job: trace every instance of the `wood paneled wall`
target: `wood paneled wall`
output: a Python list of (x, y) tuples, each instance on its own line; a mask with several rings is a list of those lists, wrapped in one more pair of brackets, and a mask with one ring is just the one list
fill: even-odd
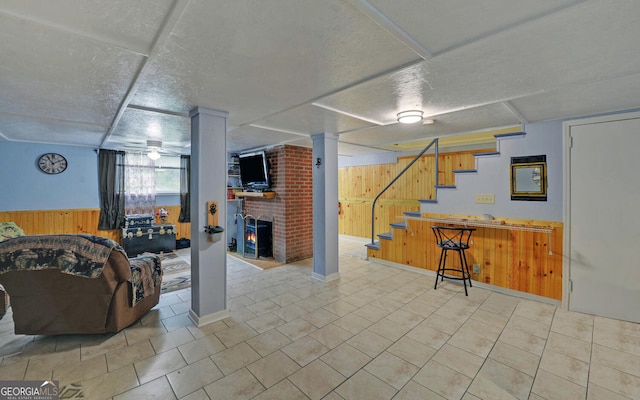
[[(397, 164), (387, 164), (347, 167), (338, 170), (339, 187), (339, 201), (341, 205), (341, 213), (339, 217), (339, 233), (352, 236), (371, 237), (371, 209), (373, 201), (378, 194), (389, 182), (413, 160), (413, 156), (399, 157)], [(435, 154), (423, 155), (403, 176), (382, 195), (376, 204), (375, 219), (375, 235), (389, 231), (389, 224), (398, 221), (405, 211), (420, 211), (419, 199), (435, 199)], [(480, 150), (443, 153), (439, 154), (439, 185), (455, 185), (454, 169), (475, 169), (475, 158), (472, 153), (496, 150), (493, 148)]]
[[(470, 265), (480, 264), (480, 274), (472, 274), (472, 279), (493, 285), (559, 300), (562, 300), (562, 262), (563, 226), (560, 222), (516, 220), (511, 219), (504, 222), (517, 225), (553, 227), (552, 233), (526, 231), (514, 229), (477, 228), (473, 236), (473, 244), (467, 254)], [(431, 229), (433, 222), (417, 219), (408, 219), (408, 229), (392, 229), (389, 224), (404, 221), (403, 211), (420, 211), (419, 199), (435, 199), (434, 177), (435, 155), (422, 156), (377, 202), (375, 216), (375, 235), (393, 230), (394, 240), (380, 240), (381, 250), (368, 250), (370, 257), (424, 269), (436, 271), (440, 252)], [(347, 167), (339, 169), (339, 200), (341, 204), (341, 213), (339, 217), (339, 233), (348, 235), (371, 238), (371, 205), (376, 196), (414, 157), (403, 157), (395, 164)], [(455, 185), (455, 176), (453, 170), (475, 169), (475, 159), (473, 153), (495, 150), (493, 149), (439, 154), (439, 185)], [(443, 218), (449, 215), (428, 214), (432, 218)], [(459, 263), (457, 259), (450, 257), (448, 262)], [(463, 218), (475, 218), (471, 216), (457, 216)], [(550, 245), (553, 251), (549, 254)]]
[[(469, 265), (480, 264), (480, 274), (472, 274), (473, 280), (501, 287), (533, 294), (558, 300), (562, 300), (562, 278), (563, 226), (561, 222), (541, 221), (505, 220), (505, 223), (526, 226), (540, 226), (553, 228), (552, 233), (524, 231), (516, 229), (500, 229), (488, 227), (480, 227), (472, 234), (472, 245), (466, 252)], [(369, 257), (381, 259), (397, 263), (435, 271), (439, 262), (440, 250), (436, 245), (431, 226), (436, 223), (420, 219), (408, 219), (408, 229), (393, 229), (394, 240), (380, 240), (381, 250), (368, 250)], [(459, 266), (459, 260), (450, 256), (447, 261)], [(425, 217), (443, 218), (445, 215), (426, 214)]]
[[(0, 212), (0, 222), (14, 222), (24, 230), (26, 234), (89, 234), (106, 237), (117, 241), (121, 241), (121, 232), (118, 230), (97, 230), (100, 212), (100, 209), (69, 209), (67, 210), (50, 210), (16, 211)], [(180, 206), (162, 206), (170, 212), (166, 222), (176, 225), (176, 238), (190, 238), (190, 223), (179, 223), (178, 218), (180, 210)]]

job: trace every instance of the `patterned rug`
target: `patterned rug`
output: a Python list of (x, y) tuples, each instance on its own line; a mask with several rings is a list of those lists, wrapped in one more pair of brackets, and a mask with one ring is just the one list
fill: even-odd
[(76, 400), (85, 399), (82, 387), (80, 383), (73, 383), (66, 385), (59, 390), (59, 400), (68, 399), (72, 399)]
[(191, 265), (175, 253), (166, 253), (160, 255), (163, 275), (161, 290), (161, 294), (163, 294), (190, 287), (191, 277)]

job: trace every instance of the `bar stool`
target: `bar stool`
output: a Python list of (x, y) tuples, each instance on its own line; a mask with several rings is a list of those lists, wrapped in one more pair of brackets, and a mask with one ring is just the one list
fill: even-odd
[[(438, 278), (443, 282), (444, 278), (463, 281), (466, 295), (468, 296), (467, 287), (467, 280), (470, 288), (472, 286), (471, 279), (465, 252), (469, 247), (471, 235), (475, 228), (457, 227), (431, 226), (432, 230), (436, 238), (436, 245), (441, 248), (441, 252), (434, 289), (437, 289)], [(457, 252), (460, 260), (460, 268), (455, 268), (451, 267), (447, 268), (446, 265), (447, 255), (449, 251), (453, 251)], [(446, 271), (453, 271), (461, 274), (461, 276), (446, 275)]]

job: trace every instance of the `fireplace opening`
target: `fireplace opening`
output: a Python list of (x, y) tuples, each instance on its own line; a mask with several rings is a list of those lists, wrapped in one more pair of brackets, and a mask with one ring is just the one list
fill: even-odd
[(272, 222), (249, 216), (245, 217), (244, 230), (244, 256), (252, 258), (273, 258), (273, 245)]

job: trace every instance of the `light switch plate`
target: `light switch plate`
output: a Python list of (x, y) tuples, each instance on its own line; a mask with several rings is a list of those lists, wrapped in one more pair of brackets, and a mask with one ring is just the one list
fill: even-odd
[(494, 204), (495, 202), (495, 194), (491, 193), (487, 194), (476, 194), (475, 197), (475, 203), (478, 204)]

